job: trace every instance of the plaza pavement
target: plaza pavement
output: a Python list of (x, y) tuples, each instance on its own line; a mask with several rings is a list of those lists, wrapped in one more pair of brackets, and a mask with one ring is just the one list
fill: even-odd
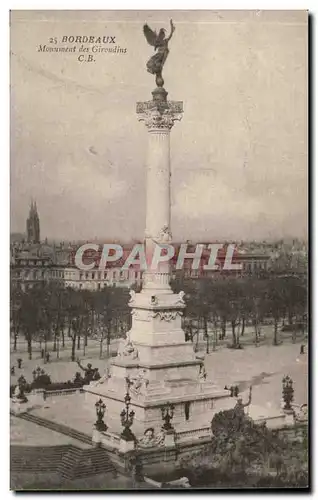
[(36, 425), (33, 423), (16, 417), (11, 415), (10, 418), (10, 445), (31, 446), (46, 446), (69, 445), (73, 445), (79, 448), (89, 448), (90, 446), (83, 443), (70, 437), (43, 427)]
[[(252, 405), (259, 407), (266, 408), (268, 414), (281, 408), (282, 400), (282, 379), (284, 375), (289, 375), (293, 379), (295, 392), (294, 402), (299, 405), (307, 403), (308, 365), (308, 353), (300, 355), (300, 343), (290, 344), (285, 343), (278, 346), (268, 345), (257, 347), (250, 345), (241, 350), (234, 350), (223, 347), (205, 356), (205, 363), (207, 374), (207, 378), (222, 388), (226, 385), (239, 385), (244, 403), (247, 399), (249, 386), (252, 385)], [(56, 396), (49, 398), (43, 407), (32, 411), (36, 415), (64, 424), (91, 435), (92, 426), (96, 417), (94, 408), (87, 408), (84, 394), (72, 394), (65, 396)], [(64, 380), (71, 377), (77, 369), (76, 363), (65, 361), (48, 363), (45, 367), (46, 371), (52, 376), (52, 380)], [(107, 361), (91, 358), (86, 358), (85, 363), (90, 360), (94, 366), (98, 366), (102, 375), (105, 370)], [(31, 362), (26, 361), (24, 372), (30, 371), (32, 367)], [(38, 429), (38, 440), (41, 433)], [(47, 439), (45, 432), (43, 440)]]

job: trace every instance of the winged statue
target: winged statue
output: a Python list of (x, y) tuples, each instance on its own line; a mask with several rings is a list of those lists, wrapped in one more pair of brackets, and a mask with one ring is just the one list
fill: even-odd
[(163, 28), (160, 29), (158, 34), (155, 30), (154, 32), (147, 24), (144, 25), (143, 30), (146, 39), (149, 44), (154, 47), (156, 53), (151, 57), (147, 63), (146, 67), (148, 72), (156, 76), (156, 85), (159, 87), (163, 87), (164, 81), (162, 77), (162, 70), (166, 60), (169, 53), (168, 44), (172, 37), (175, 27), (173, 24), (172, 20), (170, 20), (170, 35), (166, 38), (166, 30)]

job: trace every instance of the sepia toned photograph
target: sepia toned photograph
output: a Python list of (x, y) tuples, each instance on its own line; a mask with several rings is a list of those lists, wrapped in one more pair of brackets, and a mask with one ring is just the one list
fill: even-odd
[(302, 10), (10, 10), (10, 490), (17, 491), (251, 490), (309, 490), (309, 339), (310, 323), (308, 291), (308, 11)]

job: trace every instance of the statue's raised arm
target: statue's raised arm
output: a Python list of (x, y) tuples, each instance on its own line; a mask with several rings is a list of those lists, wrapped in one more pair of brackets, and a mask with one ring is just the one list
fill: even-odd
[(252, 386), (250, 386), (249, 393), (248, 401), (242, 406), (245, 407), (246, 407), (250, 405), (251, 404), (252, 396)]
[(169, 42), (170, 41), (175, 30), (175, 26), (173, 24), (172, 18), (170, 21), (171, 31), (169, 37), (167, 38), (167, 42)]
[(155, 51), (155, 55), (151, 57), (147, 63), (147, 71), (152, 74), (156, 75), (156, 83), (158, 87), (163, 87), (164, 81), (162, 77), (162, 70), (166, 60), (169, 53), (168, 44), (175, 30), (172, 20), (170, 20), (171, 31), (169, 36), (167, 39), (165, 34), (166, 30), (163, 28), (160, 29), (158, 34), (155, 30), (154, 32), (146, 23), (143, 27), (143, 31), (146, 39), (149, 44), (154, 47)]
[(82, 365), (79, 358), (78, 359), (77, 357), (76, 362), (82, 371), (86, 372), (87, 368)]

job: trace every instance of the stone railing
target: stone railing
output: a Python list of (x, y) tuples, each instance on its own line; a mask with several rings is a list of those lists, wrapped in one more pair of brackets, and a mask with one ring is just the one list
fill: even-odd
[(48, 391), (44, 391), (47, 396), (56, 396), (56, 395), (60, 396), (78, 393), (84, 392), (82, 391), (84, 390), (80, 387), (76, 388), (71, 388), (56, 390)]
[(120, 436), (109, 431), (102, 431), (101, 434), (101, 443), (108, 444), (114, 447), (119, 448), (120, 444)]
[(67, 396), (72, 394), (81, 393), (83, 392), (83, 390), (80, 386), (76, 388), (57, 389), (53, 390), (37, 389), (32, 390), (30, 394), (29, 393), (28, 397), (32, 402), (36, 397), (36, 399), (39, 403), (42, 398), (45, 402), (45, 400), (52, 397), (57, 396)]
[(210, 427), (206, 426), (198, 429), (189, 430), (185, 431), (177, 432), (175, 436), (175, 439), (176, 443), (180, 443), (193, 440), (200, 439), (210, 438), (212, 436)]

